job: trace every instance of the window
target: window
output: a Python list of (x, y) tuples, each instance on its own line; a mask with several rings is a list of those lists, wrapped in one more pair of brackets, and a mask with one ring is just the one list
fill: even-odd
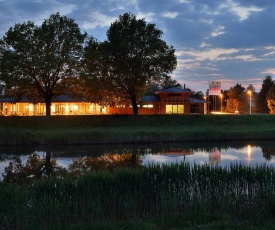
[(166, 114), (184, 114), (184, 105), (166, 105)]

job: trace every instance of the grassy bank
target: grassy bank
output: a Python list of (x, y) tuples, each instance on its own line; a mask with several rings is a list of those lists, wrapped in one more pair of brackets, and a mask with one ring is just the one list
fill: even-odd
[(151, 116), (141, 115), (139, 116), (63, 116), (41, 117), (0, 117), (0, 125), (1, 129), (0, 138), (0, 145), (53, 144), (80, 144), (143, 143), (174, 142), (199, 141), (209, 141), (252, 140), (271, 140), (275, 139), (275, 116), (269, 115), (155, 115)]
[(233, 165), (227, 168), (182, 164), (177, 164), (170, 166), (152, 166), (140, 169), (121, 169), (114, 172), (101, 171), (75, 178), (69, 177), (62, 179), (51, 178), (36, 182), (30, 185), (0, 184), (0, 195), (1, 199), (0, 214), (0, 228), (5, 229), (74, 229), (72, 226), (83, 229), (224, 229), (244, 229), (258, 225), (262, 230), (266, 226), (270, 227), (274, 224), (275, 212), (275, 169), (263, 166), (252, 168), (239, 165)]

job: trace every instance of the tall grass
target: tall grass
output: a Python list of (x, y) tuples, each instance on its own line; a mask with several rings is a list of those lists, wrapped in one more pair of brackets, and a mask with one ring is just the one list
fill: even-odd
[(180, 216), (182, 222), (194, 221), (201, 224), (209, 222), (219, 212), (219, 217), (231, 220), (252, 221), (258, 222), (275, 220), (275, 168), (264, 166), (250, 167), (237, 164), (224, 168), (216, 166), (181, 164), (173, 164), (171, 165), (153, 165), (138, 170), (129, 168), (119, 169), (114, 172), (100, 171), (78, 177), (67, 177), (62, 179), (50, 178), (27, 185), (20, 186), (15, 184), (8, 184), (0, 183), (0, 196), (1, 200), (0, 213), (0, 228), (7, 229), (33, 229), (52, 228), (63, 224), (68, 225), (80, 222), (93, 224), (93, 223), (116, 220), (140, 221), (151, 219), (157, 219), (163, 223), (176, 217)]
[(58, 144), (114, 144), (139, 143), (179, 142), (196, 141), (221, 141), (244, 140), (271, 140), (275, 139), (275, 117), (272, 115), (223, 115), (219, 116), (211, 115), (151, 115), (129, 116), (111, 116), (63, 116), (41, 117), (0, 117), (0, 125), (1, 129), (0, 138), (0, 145), (27, 145)]

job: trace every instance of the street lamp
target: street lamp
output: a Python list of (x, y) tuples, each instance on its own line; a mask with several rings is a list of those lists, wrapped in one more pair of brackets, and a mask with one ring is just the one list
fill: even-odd
[(251, 93), (252, 93), (249, 89), (248, 93), (250, 97), (250, 115), (251, 113)]
[(221, 100), (221, 113), (222, 111), (222, 102), (223, 94), (220, 94)]
[(205, 96), (203, 97), (206, 103), (205, 105), (204, 103), (204, 113), (207, 114), (208, 113), (208, 109), (207, 96)]

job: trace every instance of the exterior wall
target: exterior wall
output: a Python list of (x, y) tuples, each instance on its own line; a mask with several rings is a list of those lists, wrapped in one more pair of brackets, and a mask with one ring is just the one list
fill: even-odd
[[(138, 111), (139, 114), (159, 114), (159, 104), (158, 102), (154, 102), (154, 103), (143, 104), (142, 106), (139, 106)], [(108, 107), (108, 114), (109, 114), (128, 115), (133, 114), (133, 110), (132, 106), (122, 106), (116, 105), (112, 107)]]
[[(53, 102), (51, 106), (51, 115), (89, 115), (108, 114), (108, 108), (103, 108), (97, 104), (93, 104), (85, 102)], [(15, 115), (16, 116), (36, 116), (45, 115), (46, 113), (46, 108), (45, 103), (39, 103), (34, 105), (34, 104), (23, 102), (19, 102), (17, 103), (0, 103), (0, 115), (9, 116)]]
[[(204, 114), (204, 103), (194, 103), (193, 99), (190, 97), (190, 93), (159, 93), (160, 102), (153, 102), (143, 103), (139, 108), (139, 114), (184, 114), (197, 113)], [(52, 102), (51, 111), (51, 115), (101, 115), (108, 114), (112, 115), (115, 114), (124, 115), (133, 114), (133, 110), (131, 106), (120, 106), (118, 105), (111, 107), (110, 106), (104, 107), (94, 103), (84, 102)], [(13, 115), (22, 116), (40, 116), (46, 114), (46, 108), (45, 103), (41, 103), (33, 104), (26, 102), (19, 102), (15, 103), (7, 102), (0, 102), (0, 115), (9, 116)]]
[[(190, 97), (191, 93), (159, 93), (160, 99), (160, 106), (159, 113), (162, 114), (189, 114), (190, 112)], [(172, 106), (172, 110), (171, 111), (167, 108), (171, 106)], [(183, 110), (178, 108), (181, 108), (182, 107), (180, 106), (183, 105)]]
[(106, 107), (104, 108), (100, 107), (98, 104), (83, 102), (53, 102), (51, 106), (51, 114), (54, 115), (80, 115), (99, 114), (106, 114)]

